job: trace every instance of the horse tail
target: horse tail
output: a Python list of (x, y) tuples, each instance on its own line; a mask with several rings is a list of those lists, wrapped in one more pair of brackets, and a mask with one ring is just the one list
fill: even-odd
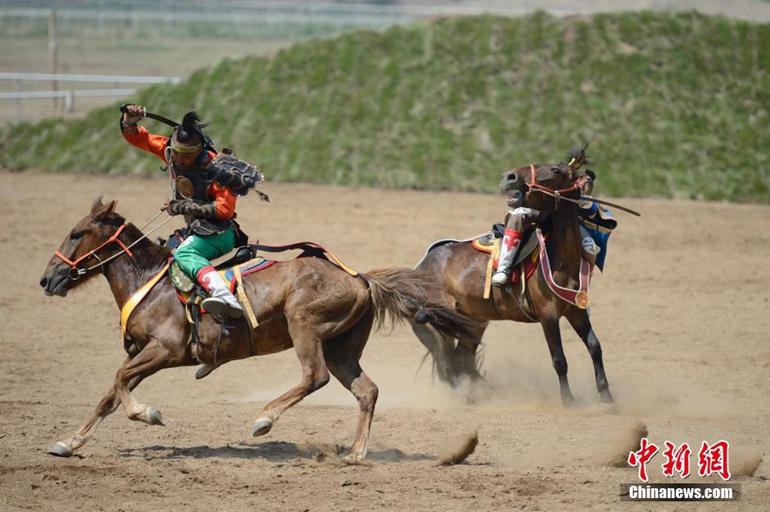
[(440, 296), (435, 280), (431, 279), (429, 274), (423, 271), (404, 268), (382, 268), (373, 270), (362, 275), (368, 281), (374, 309), (375, 328), (380, 330), (387, 322), (392, 326), (402, 324), (405, 319), (421, 324), (429, 323), (442, 335), (448, 338), (455, 338), (474, 347), (478, 344), (473, 332), (481, 325), (461, 313), (437, 303), (432, 297)]

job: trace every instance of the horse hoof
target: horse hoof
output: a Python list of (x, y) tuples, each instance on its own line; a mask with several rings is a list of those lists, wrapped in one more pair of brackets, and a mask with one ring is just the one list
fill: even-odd
[(272, 428), (273, 424), (272, 420), (265, 418), (257, 420), (252, 430), (253, 437), (258, 437), (267, 434)]
[(216, 366), (209, 364), (204, 363), (197, 369), (195, 375), (195, 379), (198, 380), (203, 378), (207, 376), (215, 370)]
[(614, 404), (614, 399), (610, 392), (608, 390), (606, 391), (600, 391), (600, 401), (601, 403), (609, 405)]
[(343, 462), (350, 464), (359, 464), (363, 462), (365, 458), (365, 454), (359, 452), (355, 453), (352, 452), (348, 454), (343, 458)]
[(63, 457), (70, 457), (73, 455), (73, 451), (68, 442), (58, 441), (47, 450), (47, 453), (54, 456)]
[(165, 426), (165, 423), (163, 421), (162, 416), (159, 410), (150, 407), (147, 410), (147, 415), (148, 423), (151, 425), (161, 426)]
[(602, 402), (600, 405), (601, 411), (606, 414), (616, 414), (618, 413), (618, 409), (617, 405), (613, 402), (612, 403), (608, 403)]

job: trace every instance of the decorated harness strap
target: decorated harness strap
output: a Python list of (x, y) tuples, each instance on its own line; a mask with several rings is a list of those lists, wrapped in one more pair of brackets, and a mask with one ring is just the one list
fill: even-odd
[(359, 273), (345, 264), (332, 253), (327, 250), (323, 247), (313, 242), (305, 241), (285, 245), (275, 246), (256, 244), (249, 244), (248, 247), (265, 252), (272, 253), (278, 253), (293, 250), (302, 250), (302, 253), (297, 256), (297, 258), (308, 257), (317, 257), (328, 261), (343, 270), (347, 273), (354, 277), (358, 277)]
[(123, 337), (125, 338), (127, 331), (127, 323), (132, 313), (138, 305), (146, 296), (149, 292), (165, 274), (170, 266), (170, 259), (157, 274), (146, 283), (133, 295), (128, 299), (121, 309), (120, 324)]
[(543, 235), (538, 227), (537, 234), (541, 252), (540, 260), (543, 274), (548, 285), (552, 292), (560, 298), (576, 306), (581, 309), (586, 309), (589, 305), (590, 265), (585, 259), (581, 257), (581, 261), (579, 279), (579, 290), (574, 290), (562, 287), (554, 282)]

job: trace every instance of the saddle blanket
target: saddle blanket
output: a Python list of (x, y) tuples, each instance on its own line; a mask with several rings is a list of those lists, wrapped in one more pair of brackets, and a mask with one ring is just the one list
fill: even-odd
[[(445, 239), (435, 242), (431, 245), (422, 259), (415, 268), (419, 266), (431, 250), (445, 245), (457, 243), (470, 243), (473, 248), (478, 251), (489, 254), (492, 261), (492, 270), (496, 270), (498, 265), (499, 241), (501, 239), (491, 232), (490, 232), (470, 238), (461, 240), (457, 239)], [(533, 274), (539, 263), (539, 251), (536, 237), (530, 237), (523, 245), (516, 259), (514, 270), (511, 274), (511, 282), (515, 283), (520, 281), (523, 267), (523, 274), (527, 280)]]

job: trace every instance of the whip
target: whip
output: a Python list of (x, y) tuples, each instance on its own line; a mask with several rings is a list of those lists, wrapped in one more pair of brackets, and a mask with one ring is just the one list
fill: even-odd
[[(174, 128), (179, 127), (179, 123), (172, 120), (161, 115), (147, 111), (145, 106), (143, 109), (143, 115), (148, 118), (156, 120)], [(127, 111), (128, 104), (122, 104), (120, 107), (120, 111), (125, 114)]]

